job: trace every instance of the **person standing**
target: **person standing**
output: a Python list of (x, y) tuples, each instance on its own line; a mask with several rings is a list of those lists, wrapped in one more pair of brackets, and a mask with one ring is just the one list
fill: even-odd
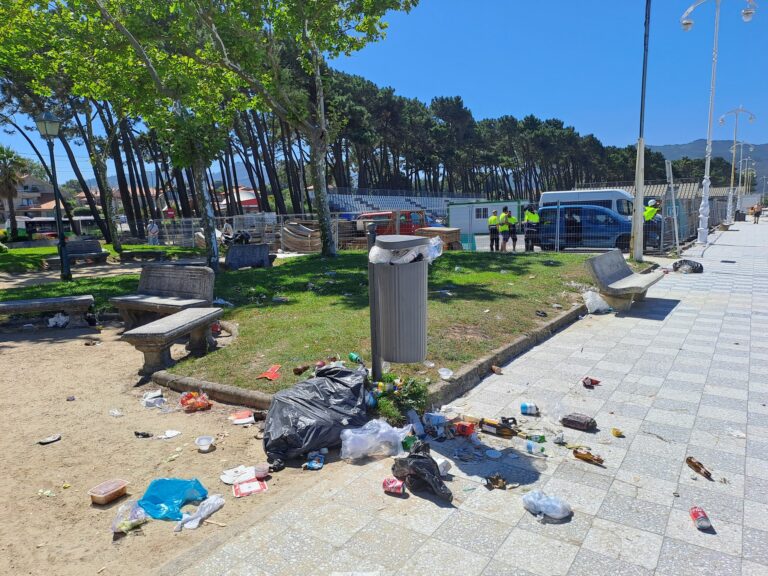
[(753, 207), (753, 222), (754, 224), (758, 224), (762, 211), (762, 205), (759, 203)]
[(159, 227), (153, 220), (149, 220), (147, 231), (149, 243), (151, 245), (159, 245)]
[(538, 239), (538, 227), (540, 218), (533, 205), (529, 204), (525, 209), (523, 223), (524, 221), (524, 230), (525, 252), (533, 252), (535, 244)]
[(510, 237), (509, 228), (510, 228), (509, 219), (508, 209), (505, 205), (502, 209), (502, 213), (499, 217), (499, 231), (501, 238), (501, 243), (500, 252), (507, 252), (507, 243)]
[(491, 215), (488, 219), (488, 224), (490, 239), (490, 252), (499, 251), (499, 219), (497, 210), (493, 210)]
[(512, 252), (516, 252), (517, 234), (517, 229), (518, 219), (512, 214), (511, 210), (507, 210), (507, 220), (509, 227), (509, 232), (512, 242)]
[(661, 232), (661, 226), (659, 213), (661, 209), (661, 203), (653, 199), (648, 202), (648, 204), (644, 210), (644, 223), (643, 246), (644, 251), (648, 246), (649, 240), (652, 232), (659, 237), (658, 241), (661, 242), (660, 234)]

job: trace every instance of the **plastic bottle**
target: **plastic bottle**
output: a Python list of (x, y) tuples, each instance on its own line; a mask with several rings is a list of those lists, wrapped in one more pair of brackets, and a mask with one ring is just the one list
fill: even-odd
[(539, 446), (531, 440), (527, 440), (526, 443), (526, 449), (528, 453), (533, 454), (537, 453), (542, 453), (546, 450), (543, 446)]
[(418, 415), (415, 410), (411, 409), (407, 413), (408, 418), (413, 428), (415, 435), (419, 438), (424, 438), (426, 435), (423, 425)]
[(538, 443), (542, 443), (546, 442), (545, 436), (541, 434), (530, 434), (522, 431), (518, 433), (518, 437)]
[(505, 419), (501, 421), (490, 419), (481, 419), (479, 423), (479, 427), (481, 431), (487, 433), (502, 437), (509, 438), (513, 437), (517, 435), (517, 431), (510, 422)]
[(525, 415), (529, 415), (536, 416), (539, 414), (539, 410), (536, 404), (529, 402), (522, 402), (521, 405), (521, 414)]
[(361, 356), (354, 352), (349, 352), (348, 357), (349, 361), (354, 363), (361, 364), (362, 366), (363, 362)]

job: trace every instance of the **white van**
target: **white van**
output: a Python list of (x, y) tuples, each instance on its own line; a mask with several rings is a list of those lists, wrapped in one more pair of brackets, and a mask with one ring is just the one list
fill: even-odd
[(618, 189), (596, 189), (592, 190), (554, 191), (541, 193), (539, 207), (562, 205), (580, 205), (601, 206), (612, 210), (622, 216), (631, 219), (633, 208), (633, 197), (628, 192)]

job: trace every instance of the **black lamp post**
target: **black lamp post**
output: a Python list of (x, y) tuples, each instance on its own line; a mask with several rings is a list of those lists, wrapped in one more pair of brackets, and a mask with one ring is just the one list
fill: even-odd
[(46, 141), (49, 148), (52, 183), (54, 189), (55, 211), (58, 239), (58, 252), (60, 261), (61, 277), (62, 281), (71, 281), (72, 278), (66, 245), (61, 212), (61, 208), (63, 202), (57, 181), (55, 164), (53, 139), (57, 137), (60, 129), (61, 122), (52, 112), (46, 112), (39, 117), (35, 121), (40, 134)]

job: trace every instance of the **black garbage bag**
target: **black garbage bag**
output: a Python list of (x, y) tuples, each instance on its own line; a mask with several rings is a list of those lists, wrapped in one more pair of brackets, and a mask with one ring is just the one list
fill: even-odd
[(392, 466), (392, 473), (398, 480), (404, 480), (408, 489), (415, 492), (429, 489), (439, 497), (451, 503), (453, 497), (452, 493), (442, 480), (437, 463), (431, 458), (429, 443), (418, 441), (412, 447), (409, 455), (403, 458), (396, 458)]
[(265, 421), (264, 436), (264, 448), (273, 471), (282, 470), (284, 460), (294, 458), (307, 452), (341, 445), (340, 434), (346, 428), (362, 426), (367, 420), (365, 398), (366, 369), (362, 366), (354, 370), (335, 367), (325, 367), (317, 371), (315, 377), (301, 382), (291, 388), (275, 393)]
[(679, 271), (685, 273), (703, 273), (703, 266), (701, 263), (691, 260), (683, 259), (673, 263), (672, 267), (675, 272)]

